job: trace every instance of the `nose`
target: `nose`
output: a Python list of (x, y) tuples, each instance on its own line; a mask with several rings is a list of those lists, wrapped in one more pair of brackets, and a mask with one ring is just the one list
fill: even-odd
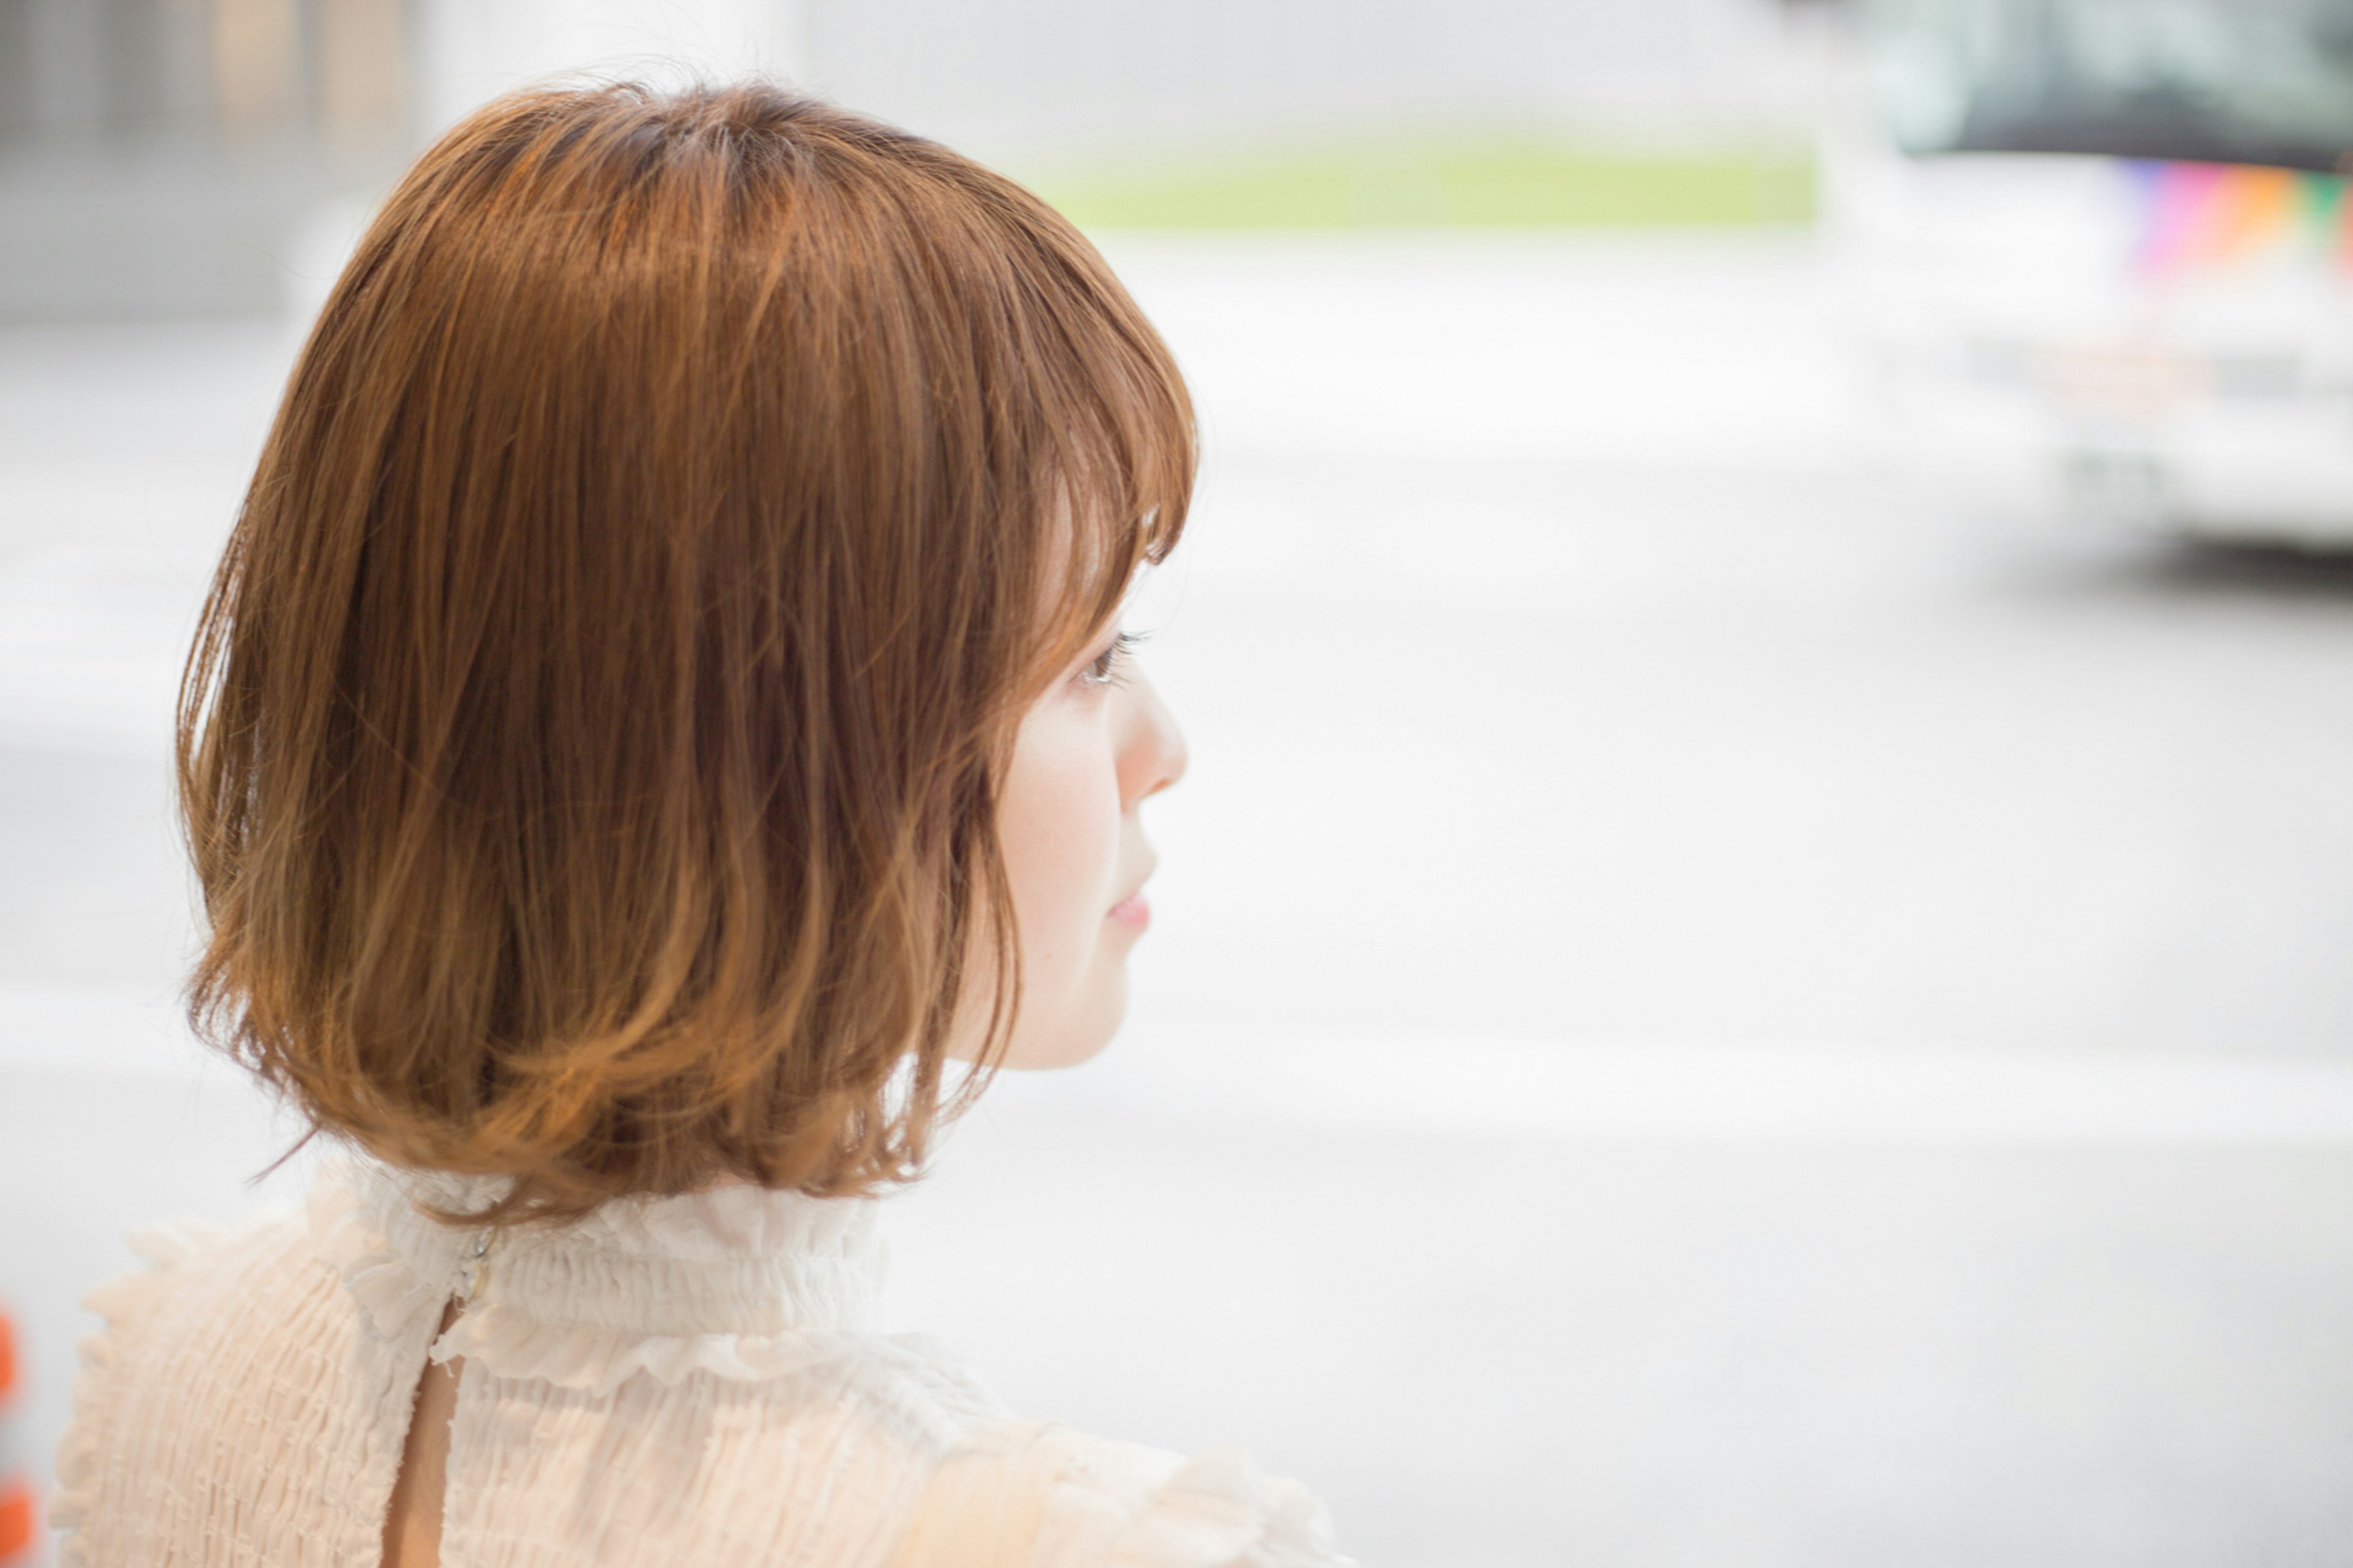
[(1141, 670), (1131, 668), (1130, 678), (1120, 694), (1128, 700), (1117, 762), (1123, 809), (1133, 810), (1142, 800), (1173, 785), (1182, 777), (1188, 762), (1187, 742), (1176, 721)]

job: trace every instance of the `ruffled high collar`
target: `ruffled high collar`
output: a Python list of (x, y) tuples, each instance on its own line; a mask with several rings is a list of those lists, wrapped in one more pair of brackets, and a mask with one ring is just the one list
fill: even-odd
[[(669, 1381), (699, 1371), (734, 1380), (790, 1373), (842, 1335), (871, 1333), (878, 1317), (884, 1252), (876, 1229), (878, 1205), (734, 1185), (688, 1195), (617, 1200), (569, 1226), (512, 1228), (491, 1240), (463, 1316), (431, 1346), (435, 1361), (463, 1355), (496, 1375), (541, 1377), (566, 1386), (608, 1388), (640, 1372)], [(379, 1333), (404, 1338), (465, 1290), (481, 1232), (444, 1225), (421, 1212), (422, 1204), (461, 1211), (483, 1206), (501, 1190), (494, 1181), (399, 1171), (356, 1158), (323, 1168), (311, 1191), (310, 1226), (317, 1251), (341, 1273)]]

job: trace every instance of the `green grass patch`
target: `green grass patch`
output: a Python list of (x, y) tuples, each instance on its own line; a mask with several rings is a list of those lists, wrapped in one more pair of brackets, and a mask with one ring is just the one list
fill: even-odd
[(1038, 192), (1083, 228), (1167, 229), (1514, 228), (1784, 225), (1808, 222), (1814, 214), (1814, 177), (1810, 158), (1783, 151), (1687, 154), (1609, 152), (1535, 142), (1461, 143), (1236, 155), (1212, 160), (1115, 165), (1034, 181)]

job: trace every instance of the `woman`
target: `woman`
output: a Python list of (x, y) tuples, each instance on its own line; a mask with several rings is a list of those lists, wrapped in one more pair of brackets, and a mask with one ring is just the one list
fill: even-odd
[(1177, 540), (1195, 463), (1188, 401), (1167, 352), (1086, 242), (1023, 190), (933, 143), (759, 85), (659, 97), (631, 88), (531, 92), (493, 104), (449, 134), (403, 180), (339, 283), (296, 369), (207, 605), (181, 709), (182, 805), (211, 928), (192, 990), (198, 1026), (351, 1152), (318, 1177), (304, 1217), (210, 1237), (151, 1236), (156, 1269), (107, 1289), (58, 1467), (66, 1564), (1336, 1564), (1314, 1501), (1227, 1453), (1192, 1461), (1016, 1419), (922, 1346), (874, 1334), (873, 1194), (916, 1174), (937, 1131), (997, 1067), (1062, 1066), (1103, 1046), (1123, 1011), (1124, 956), (1148, 920), (1138, 804), (1179, 776), (1184, 750), (1115, 626), (1132, 577)]

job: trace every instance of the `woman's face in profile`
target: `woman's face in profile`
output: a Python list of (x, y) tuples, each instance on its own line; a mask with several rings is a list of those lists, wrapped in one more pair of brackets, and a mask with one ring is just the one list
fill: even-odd
[(1021, 1005), (1002, 1063), (1012, 1068), (1058, 1068), (1084, 1060), (1105, 1046), (1120, 1022), (1126, 1000), (1126, 957), (1151, 918), (1143, 889), (1156, 860), (1139, 823), (1140, 802), (1177, 781), (1187, 765), (1184, 738), (1134, 662), (1126, 635), (1107, 630), (1077, 663), (1061, 672), (1022, 719), (999, 804), (999, 834), (1021, 940)]

